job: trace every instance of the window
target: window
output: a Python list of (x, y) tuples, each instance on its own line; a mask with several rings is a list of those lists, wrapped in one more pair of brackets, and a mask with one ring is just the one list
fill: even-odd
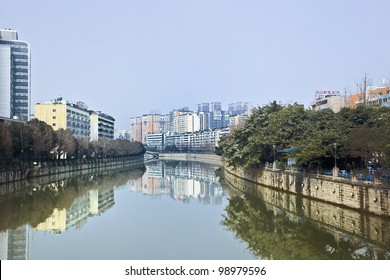
[(53, 116), (52, 119), (56, 119), (56, 116)]
[(52, 109), (52, 112), (56, 112), (56, 109)]
[(56, 127), (56, 123), (52, 123), (53, 128), (55, 125)]

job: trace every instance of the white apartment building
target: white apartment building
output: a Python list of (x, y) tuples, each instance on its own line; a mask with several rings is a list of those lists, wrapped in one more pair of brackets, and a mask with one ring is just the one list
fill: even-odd
[(200, 119), (198, 115), (196, 113), (192, 112), (184, 112), (174, 116), (173, 121), (174, 134), (175, 133), (180, 133), (195, 132), (200, 130)]
[(107, 139), (114, 139), (114, 131), (115, 119), (111, 116), (103, 113), (99, 111), (90, 111), (90, 141), (97, 141), (104, 138)]

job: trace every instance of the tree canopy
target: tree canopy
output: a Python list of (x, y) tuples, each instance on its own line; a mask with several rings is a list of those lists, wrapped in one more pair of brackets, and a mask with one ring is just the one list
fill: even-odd
[[(256, 167), (268, 162), (272, 162), (274, 158), (278, 160), (283, 160), (288, 156), (297, 158), (298, 164), (306, 167), (312, 166), (333, 167), (335, 155), (340, 165), (346, 165), (351, 162), (363, 167), (371, 162), (383, 166), (389, 166), (390, 144), (390, 107), (369, 107), (345, 108), (336, 114), (330, 110), (316, 111), (304, 108), (304, 106), (296, 103), (284, 105), (274, 101), (266, 105), (253, 109), (244, 126), (225, 136), (220, 142), (221, 150), (230, 166)], [(277, 151), (294, 148), (293, 152), (288, 155)]]

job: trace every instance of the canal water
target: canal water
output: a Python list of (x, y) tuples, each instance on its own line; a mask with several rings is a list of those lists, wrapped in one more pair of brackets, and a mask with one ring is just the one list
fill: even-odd
[(65, 260), (69, 259), (114, 260), (136, 259), (155, 260), (201, 260), (298, 259), (390, 259), (390, 221), (388, 217), (379, 217), (332, 205), (295, 197), (291, 195), (237, 181), (235, 186), (225, 182), (222, 170), (217, 166), (202, 163), (177, 161), (155, 161), (135, 169), (102, 172), (53, 180), (41, 179), (0, 186), (0, 259), (22, 259)]

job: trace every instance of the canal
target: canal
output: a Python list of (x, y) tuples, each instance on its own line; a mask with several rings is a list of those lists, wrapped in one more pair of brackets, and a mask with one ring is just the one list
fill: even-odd
[(65, 260), (69, 259), (114, 260), (136, 259), (159, 260), (261, 259), (390, 259), (390, 219), (299, 197), (239, 181), (233, 186), (225, 182), (222, 170), (217, 166), (204, 163), (180, 161), (153, 161), (139, 168), (88, 174), (56, 181), (35, 180), (0, 186), (2, 190), (0, 197), (0, 259), (24, 259)]

